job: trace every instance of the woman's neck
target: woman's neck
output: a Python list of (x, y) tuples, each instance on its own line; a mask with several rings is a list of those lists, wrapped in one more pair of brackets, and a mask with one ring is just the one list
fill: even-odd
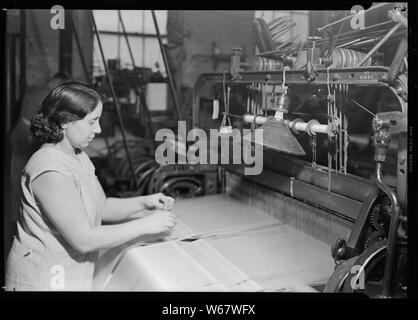
[(80, 153), (81, 150), (77, 149), (79, 148), (74, 148), (65, 138), (63, 140), (55, 144), (50, 144), (51, 146), (64, 152), (71, 156), (75, 157), (76, 155)]

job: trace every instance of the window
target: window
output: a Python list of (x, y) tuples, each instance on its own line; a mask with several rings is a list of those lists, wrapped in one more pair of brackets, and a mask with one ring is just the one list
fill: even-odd
[[(159, 70), (164, 77), (166, 77), (166, 72), (151, 12), (150, 10), (122, 10), (120, 11), (129, 41), (136, 67), (144, 67), (151, 68), (154, 72)], [(117, 10), (95, 10), (93, 11), (100, 37), (105, 59), (119, 59), (121, 68), (132, 69), (132, 62), (121, 24), (119, 20)], [(166, 110), (167, 100), (167, 85), (164, 83), (155, 84), (151, 83), (147, 89), (148, 106), (151, 111)], [(98, 38), (94, 37), (93, 58), (93, 76), (104, 75), (105, 71), (97, 39)], [(164, 44), (167, 42), (167, 11), (155, 11), (159, 29)], [(154, 89), (158, 86), (158, 90)]]

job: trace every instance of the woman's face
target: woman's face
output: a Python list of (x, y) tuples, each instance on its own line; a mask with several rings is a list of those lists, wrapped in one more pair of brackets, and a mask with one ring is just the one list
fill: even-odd
[(71, 122), (66, 125), (65, 135), (68, 140), (73, 147), (81, 149), (86, 147), (94, 138), (96, 134), (100, 134), (101, 130), (99, 122), (100, 117), (102, 113), (103, 106), (101, 102), (99, 102), (95, 109), (91, 112), (86, 115), (83, 119)]

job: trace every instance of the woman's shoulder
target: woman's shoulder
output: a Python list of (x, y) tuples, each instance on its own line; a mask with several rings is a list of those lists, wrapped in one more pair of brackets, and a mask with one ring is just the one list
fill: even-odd
[(40, 148), (31, 156), (26, 165), (23, 172), (30, 176), (33, 176), (45, 171), (57, 171), (65, 174), (72, 177), (74, 176), (71, 163), (68, 160), (66, 156), (59, 151), (52, 148)]
[(83, 151), (80, 151), (79, 156), (84, 167), (86, 167), (88, 171), (94, 174), (95, 174), (95, 169), (94, 165), (91, 160), (87, 153)]

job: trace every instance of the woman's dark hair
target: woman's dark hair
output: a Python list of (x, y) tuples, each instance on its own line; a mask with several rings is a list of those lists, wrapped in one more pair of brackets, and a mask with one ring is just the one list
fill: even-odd
[(71, 82), (65, 82), (53, 89), (43, 101), (41, 108), (33, 118), (32, 117), (30, 131), (43, 142), (50, 143), (59, 143), (63, 138), (62, 124), (83, 119), (89, 113), (95, 109), (100, 100), (98, 93), (81, 82), (69, 81)]

